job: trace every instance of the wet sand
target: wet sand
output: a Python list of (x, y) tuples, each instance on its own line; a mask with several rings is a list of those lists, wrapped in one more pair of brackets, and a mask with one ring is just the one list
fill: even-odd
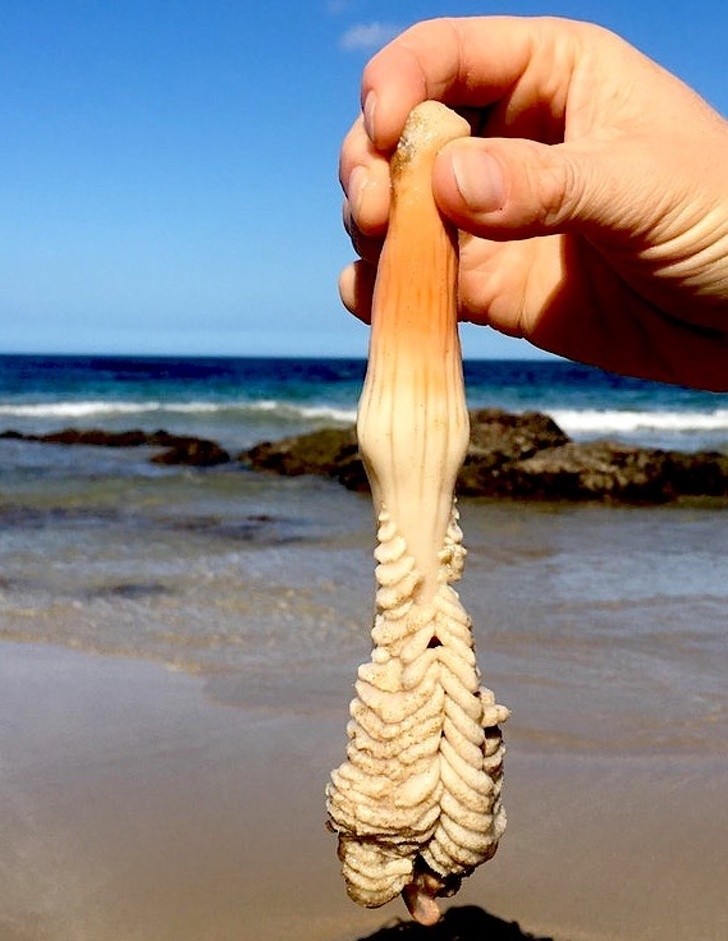
[[(497, 857), (468, 880), (435, 931), (386, 927), (405, 914), (399, 901), (377, 911), (361, 911), (346, 898), (335, 854), (335, 838), (325, 830), (322, 791), (329, 769), (342, 759), (346, 703), (305, 693), (291, 675), (266, 695), (247, 696), (244, 673), (194, 677), (153, 663), (88, 655), (53, 647), (1, 644), (0, 657), (0, 940), (11, 941), (353, 941), (360, 939), (554, 939), (558, 941), (723, 941), (728, 935), (728, 758), (718, 736), (715, 747), (659, 751), (564, 749), (523, 732), (515, 715), (508, 728), (507, 806), (510, 826)], [(595, 713), (594, 741), (605, 717)]]

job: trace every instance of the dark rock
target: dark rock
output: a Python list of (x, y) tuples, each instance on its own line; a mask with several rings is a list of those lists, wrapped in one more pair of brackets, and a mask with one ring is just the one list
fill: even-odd
[(571, 443), (555, 448), (546, 449), (522, 461), (516, 462), (506, 470), (505, 483), (516, 495), (534, 498), (579, 500), (600, 499), (637, 503), (662, 503), (672, 497), (659, 452), (623, 447), (603, 442), (582, 445)]
[[(610, 442), (574, 443), (549, 416), (536, 412), (514, 414), (496, 409), (482, 409), (471, 412), (471, 443), (458, 479), (458, 492), (463, 496), (551, 500), (597, 500), (632, 503), (663, 503), (683, 497), (706, 497), (728, 500), (728, 456), (717, 452), (687, 453), (630, 447)], [(356, 491), (368, 490), (368, 483), (357, 445), (354, 427), (335, 429), (329, 428), (272, 442), (262, 442), (237, 457), (251, 469), (291, 476), (307, 474), (329, 477)], [(155, 464), (209, 467), (228, 462), (231, 455), (212, 440), (170, 434), (162, 429), (151, 433), (135, 430), (120, 432), (70, 429), (40, 436), (10, 431), (0, 433), (1, 438), (57, 443), (117, 447), (161, 447), (167, 449), (151, 458)]]
[(163, 584), (156, 582), (124, 582), (104, 586), (92, 594), (100, 596), (109, 596), (132, 600), (156, 596), (168, 593), (169, 589)]
[[(687, 453), (638, 448), (608, 442), (574, 443), (550, 417), (536, 412), (512, 414), (494, 408), (471, 411), (471, 443), (458, 480), (458, 493), (465, 496), (550, 500), (599, 500), (625, 503), (660, 504), (682, 497), (709, 496), (728, 500), (728, 455), (712, 452)], [(312, 474), (328, 476), (355, 490), (367, 490), (366, 477), (356, 444), (355, 428), (327, 429), (258, 445), (238, 457), (252, 468), (287, 475)]]
[(150, 433), (138, 429), (119, 432), (96, 429), (82, 429), (68, 428), (60, 431), (41, 435), (25, 434), (11, 430), (0, 433), (1, 438), (67, 445), (80, 445), (118, 448), (141, 447), (163, 447), (167, 450), (150, 458), (153, 463), (173, 465), (180, 464), (202, 467), (214, 466), (231, 461), (230, 454), (214, 441), (188, 436), (180, 436), (161, 430)]
[(134, 430), (119, 432), (115, 432), (98, 429), (85, 429), (68, 428), (58, 431), (40, 435), (9, 430), (0, 432), (0, 438), (45, 443), (69, 445), (81, 445), (115, 447), (138, 447), (150, 443), (148, 434), (140, 430)]
[(230, 454), (215, 442), (210, 440), (193, 438), (194, 439), (178, 439), (174, 446), (152, 457), (152, 463), (167, 465), (186, 465), (200, 467), (209, 467), (219, 465), (230, 461)]
[[(521, 458), (528, 457), (546, 447), (557, 446), (570, 440), (552, 419), (540, 413), (533, 412), (516, 415), (497, 409), (482, 409), (471, 411), (471, 442), (459, 483), (459, 489), (463, 494), (481, 495), (491, 489), (490, 479), (499, 468)], [(356, 442), (356, 432), (352, 426), (342, 429), (324, 429), (272, 442), (264, 442), (243, 453), (239, 459), (255, 470), (266, 470), (289, 476), (305, 474), (323, 475), (337, 480), (351, 490), (368, 490), (368, 483)]]
[(548, 941), (555, 941), (552, 937), (536, 936), (521, 929), (517, 922), (510, 922), (491, 914), (480, 907), (469, 905), (451, 907), (445, 911), (439, 922), (433, 926), (424, 926), (415, 922), (397, 920), (380, 928), (373, 933), (359, 939), (359, 941), (487, 941)]
[(196, 439), (189, 436), (183, 436), (175, 435), (162, 429), (159, 429), (147, 435), (147, 443), (152, 446), (173, 447), (186, 444)]
[(520, 414), (510, 413), (500, 409), (477, 409), (470, 412), (471, 430), (469, 456), (485, 453), (496, 453), (510, 460), (525, 458), (539, 450), (549, 447), (556, 447), (568, 443), (570, 439), (551, 417), (540, 412), (527, 412)]
[(695, 453), (673, 452), (666, 452), (664, 458), (666, 466), (666, 472), (676, 493), (688, 496), (726, 497), (728, 493), (728, 455), (717, 452), (699, 452)]
[(503, 475), (503, 469), (514, 462), (528, 458), (547, 448), (555, 448), (568, 444), (571, 440), (550, 417), (538, 412), (528, 412), (520, 414), (509, 413), (499, 409), (481, 409), (470, 412), (471, 432), (470, 445), (458, 479), (458, 492), (463, 495), (507, 495), (511, 489)]
[(145, 446), (148, 442), (148, 434), (140, 430), (134, 430), (119, 432), (115, 432), (98, 429), (79, 429), (69, 428), (61, 431), (38, 436), (36, 440), (51, 443), (70, 445), (81, 445), (111, 447), (123, 448)]
[(348, 427), (341, 429), (329, 428), (287, 438), (274, 442), (263, 442), (242, 453), (238, 458), (253, 470), (265, 470), (288, 476), (310, 474), (327, 476), (338, 480), (350, 489), (363, 491), (368, 487), (363, 466), (358, 451), (355, 428)]
[(517, 495), (554, 499), (597, 499), (629, 503), (663, 503), (685, 496), (728, 497), (728, 457), (705, 452), (692, 454), (631, 447), (605, 442), (595, 442), (580, 445), (572, 444), (543, 451), (509, 468), (510, 482)]

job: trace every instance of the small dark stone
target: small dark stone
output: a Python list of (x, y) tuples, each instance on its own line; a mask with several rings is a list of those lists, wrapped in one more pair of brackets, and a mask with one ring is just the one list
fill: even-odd
[(359, 941), (486, 941), (554, 941), (553, 937), (537, 936), (522, 929), (517, 922), (510, 922), (491, 914), (480, 907), (470, 905), (451, 907), (445, 911), (440, 921), (434, 926), (424, 926), (408, 921), (399, 921), (388, 924), (365, 937), (360, 938)]
[(108, 585), (98, 591), (98, 595), (106, 595), (133, 600), (139, 598), (156, 596), (167, 593), (169, 591), (163, 584), (154, 582), (143, 582), (141, 583), (120, 583)]

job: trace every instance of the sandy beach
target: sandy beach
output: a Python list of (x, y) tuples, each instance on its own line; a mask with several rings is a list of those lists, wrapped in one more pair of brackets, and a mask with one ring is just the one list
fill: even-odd
[(206, 679), (169, 671), (163, 665), (81, 654), (53, 647), (4, 644), (0, 650), (0, 883), (0, 936), (4, 941), (154, 939), (229, 941), (347, 941), (398, 938), (530, 938), (581, 941), (723, 939), (728, 931), (728, 818), (725, 811), (728, 764), (725, 754), (581, 754), (533, 744), (514, 722), (510, 730), (507, 791), (509, 831), (496, 858), (467, 881), (437, 930), (392, 927), (405, 911), (399, 902), (373, 912), (358, 909), (344, 895), (331, 835), (325, 830), (322, 791), (327, 771), (338, 759), (342, 741), (341, 708), (332, 708), (329, 697), (301, 696), (292, 674), (258, 708), (246, 704), (245, 677), (228, 674)]

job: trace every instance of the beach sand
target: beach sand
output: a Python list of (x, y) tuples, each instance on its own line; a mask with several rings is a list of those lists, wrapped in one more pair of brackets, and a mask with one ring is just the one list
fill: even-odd
[[(399, 938), (462, 941), (535, 938), (559, 941), (723, 941), (728, 935), (728, 820), (726, 791), (728, 760), (719, 731), (711, 749), (711, 728), (703, 729), (702, 747), (654, 750), (567, 748), (526, 731), (515, 717), (509, 722), (506, 797), (510, 825), (497, 856), (466, 881), (458, 897), (445, 903), (445, 921), (432, 931), (392, 927), (406, 913), (399, 900), (378, 911), (362, 911), (346, 898), (335, 853), (335, 837), (326, 831), (323, 792), (329, 769), (342, 760), (346, 703), (337, 696), (307, 694), (293, 673), (251, 697), (243, 673), (231, 671), (194, 676), (150, 662), (90, 655), (56, 647), (3, 643), (0, 650), (0, 935), (2, 941), (377, 941)], [(597, 711), (590, 719), (596, 741), (605, 718)]]

